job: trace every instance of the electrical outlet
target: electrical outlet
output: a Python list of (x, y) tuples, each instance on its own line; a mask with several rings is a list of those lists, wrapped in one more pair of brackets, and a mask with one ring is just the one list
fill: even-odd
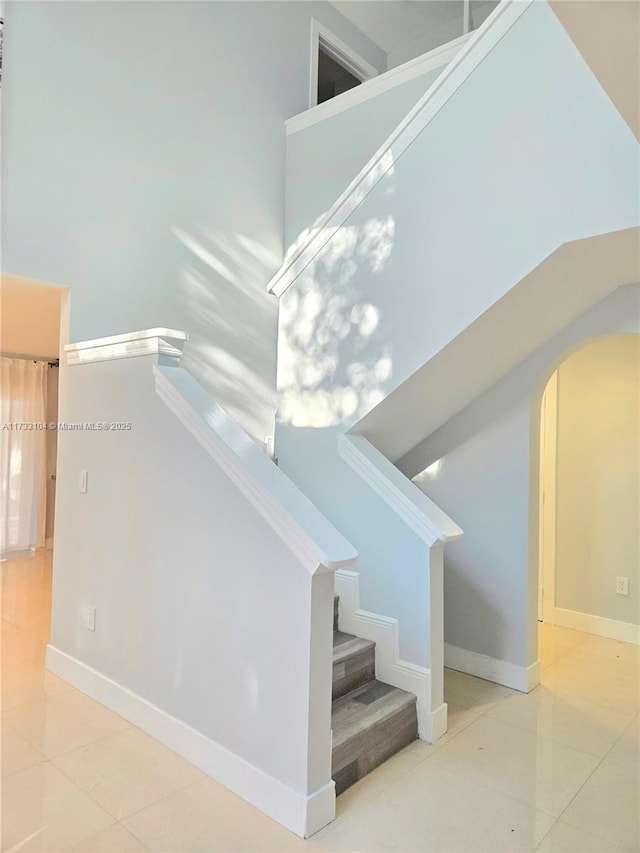
[(628, 595), (628, 587), (629, 581), (628, 577), (618, 576), (616, 578), (616, 594), (626, 596)]
[(95, 631), (96, 610), (95, 606), (88, 605), (86, 609), (86, 628), (91, 631)]

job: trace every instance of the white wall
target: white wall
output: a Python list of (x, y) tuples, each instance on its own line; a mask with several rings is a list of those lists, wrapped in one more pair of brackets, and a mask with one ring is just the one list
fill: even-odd
[[(445, 642), (451, 646), (525, 669), (537, 661), (538, 541), (538, 487), (540, 402), (548, 377), (570, 351), (592, 338), (615, 332), (640, 332), (640, 285), (634, 285), (619, 289), (575, 321), (424, 441), (397, 464), (433, 500), (465, 530), (464, 538), (449, 545), (445, 551)], [(436, 473), (424, 471), (439, 460)]]
[[(640, 624), (640, 506), (639, 502), (640, 440), (640, 336), (614, 336), (596, 340), (571, 355), (558, 369), (556, 553), (555, 602), (557, 607), (628, 623)], [(615, 595), (616, 576), (629, 577), (629, 596)]]
[[(397, 580), (386, 551), (367, 548), (367, 542), (384, 540), (387, 530), (409, 580), (419, 575), (419, 562), (410, 565), (390, 519), (369, 515), (354, 504), (348, 476), (334, 460), (337, 434), (362, 425), (362, 418), (474, 323), (514, 290), (507, 314), (511, 323), (493, 323), (457, 353), (443, 380), (449, 390), (463, 386), (465, 393), (444, 421), (621, 281), (604, 275), (594, 290), (579, 279), (565, 281), (560, 275), (528, 280), (526, 276), (563, 243), (638, 225), (638, 144), (546, 3), (533, 3), (398, 158), (377, 185), (281, 298), (279, 334), (277, 454), (285, 471), (311, 493), (319, 507), (346, 531), (360, 555), (361, 592), (374, 612), (396, 615)], [(454, 553), (446, 565), (457, 564), (466, 602), (449, 633), (451, 643), (525, 667), (537, 658), (526, 628), (530, 593), (526, 575), (511, 575), (512, 566), (527, 562), (529, 401), (488, 426), (469, 451), (475, 460), (473, 489), (468, 481), (469, 461), (460, 462), (453, 480), (457, 500), (450, 503), (444, 490), (429, 495), (466, 532), (462, 541), (446, 548)], [(416, 434), (407, 451), (432, 430), (422, 427), (434, 415), (431, 398), (414, 396), (411, 419), (402, 408), (390, 412), (384, 427), (389, 434)], [(514, 439), (517, 458), (502, 471), (483, 469), (484, 453), (501, 445), (503, 431)], [(491, 362), (493, 380), (467, 385), (477, 363)], [(478, 554), (474, 533), (484, 516), (491, 532), (484, 554)], [(517, 356), (507, 342), (522, 335), (531, 345)], [(487, 499), (511, 492), (521, 497), (497, 506)], [(362, 433), (389, 458), (398, 459), (379, 445), (376, 430)], [(401, 634), (417, 635), (421, 622), (401, 624)], [(508, 358), (492, 359), (504, 340)], [(479, 614), (484, 626), (476, 629), (467, 614)], [(632, 243), (632, 268), (637, 258), (636, 243)], [(419, 600), (409, 618), (418, 620)], [(536, 321), (532, 336), (528, 330), (533, 315)]]
[(71, 340), (80, 340), (156, 326), (186, 328), (192, 335), (187, 364), (260, 442), (273, 428), (277, 302), (265, 293), (266, 282), (280, 261), (283, 245), (284, 167), (284, 120), (306, 108), (308, 93), (310, 22), (313, 15), (380, 70), (386, 69), (386, 55), (326, 2), (267, 2), (24, 3), (8, 1), (6, 11), (3, 87), (3, 267), (15, 273), (72, 287)]

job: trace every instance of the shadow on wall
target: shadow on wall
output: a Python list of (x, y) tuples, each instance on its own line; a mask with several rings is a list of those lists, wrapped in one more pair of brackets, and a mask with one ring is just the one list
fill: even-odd
[(391, 348), (380, 308), (368, 299), (364, 287), (390, 264), (395, 234), (394, 216), (372, 217), (358, 225), (344, 225), (279, 302), (265, 288), (281, 258), (261, 244), (238, 232), (227, 234), (213, 227), (187, 231), (175, 225), (172, 230), (184, 253), (179, 272), (179, 300), (189, 323), (190, 337), (181, 364), (211, 393), (225, 410), (260, 444), (273, 433), (276, 404), (276, 362), (278, 366), (279, 420), (292, 425), (322, 427), (354, 422), (382, 400), (392, 373)]
[(360, 225), (344, 225), (320, 254), (282, 299), (278, 357), (279, 421), (298, 427), (326, 427), (354, 422), (384, 398), (386, 384), (392, 377), (391, 346), (388, 341), (380, 308), (368, 300), (354, 281), (357, 273), (366, 272), (365, 280), (382, 272), (391, 261), (395, 230), (394, 217), (370, 218)]
[(173, 233), (184, 249), (185, 257), (179, 272), (179, 297), (189, 322), (190, 337), (181, 363), (216, 399), (225, 410), (260, 444), (273, 432), (276, 400), (277, 299), (266, 292), (266, 284), (278, 263), (278, 257), (262, 245), (240, 233), (226, 235), (214, 228), (202, 229), (194, 235), (174, 226)]
[[(395, 216), (390, 214), (370, 218), (359, 224), (344, 224), (335, 228), (332, 237), (281, 299), (278, 347), (278, 421), (298, 427), (350, 426), (382, 400), (392, 375), (392, 350), (381, 309), (364, 290), (371, 279), (386, 270), (391, 262), (396, 230)], [(394, 164), (390, 152), (375, 167), (353, 195), (358, 203), (379, 180), (393, 178)], [(286, 253), (290, 261), (305, 241), (323, 228), (329, 209), (298, 236)], [(385, 196), (393, 195), (393, 186), (384, 191)]]

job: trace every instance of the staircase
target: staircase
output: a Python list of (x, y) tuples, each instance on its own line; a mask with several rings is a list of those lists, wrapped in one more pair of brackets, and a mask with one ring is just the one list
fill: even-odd
[(332, 723), (333, 742), (332, 751), (332, 774), (338, 795), (417, 738), (416, 697), (412, 694), (377, 680), (375, 676), (375, 643), (338, 631), (338, 613), (339, 601), (337, 595), (334, 599), (334, 631), (333, 654)]

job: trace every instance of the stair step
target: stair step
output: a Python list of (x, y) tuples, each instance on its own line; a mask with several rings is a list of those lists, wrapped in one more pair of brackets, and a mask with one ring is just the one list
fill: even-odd
[(334, 631), (333, 652), (333, 676), (332, 699), (337, 699), (353, 690), (370, 682), (375, 679), (375, 643), (338, 631)]
[(332, 776), (336, 784), (336, 794), (340, 793), (417, 738), (416, 697), (412, 694), (379, 681), (372, 681), (335, 700), (332, 707), (332, 726), (333, 738), (332, 761)]

